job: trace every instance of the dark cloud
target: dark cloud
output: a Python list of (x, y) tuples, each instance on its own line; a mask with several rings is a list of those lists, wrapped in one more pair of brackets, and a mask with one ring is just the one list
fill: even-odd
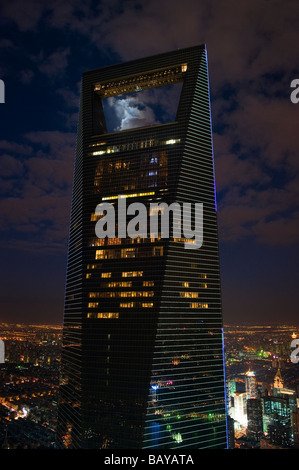
[(70, 48), (60, 49), (55, 51), (43, 60), (41, 62), (38, 66), (39, 70), (50, 77), (57, 75), (59, 75), (65, 71), (67, 67), (68, 63), (68, 57), (70, 53)]
[(2, 154), (1, 156), (0, 154), (0, 159), (1, 177), (4, 178), (14, 177), (18, 177), (22, 174), (23, 170), (23, 166), (21, 162), (15, 158), (8, 154)]
[(32, 82), (34, 75), (34, 74), (33, 70), (22, 70), (20, 73), (20, 79), (22, 83), (26, 84), (30, 84)]
[(17, 142), (13, 142), (5, 140), (1, 140), (0, 143), (0, 150), (3, 150), (19, 154), (26, 155), (30, 155), (32, 152), (32, 148), (30, 145), (26, 144), (21, 144)]
[(66, 104), (68, 108), (74, 108), (78, 110), (79, 108), (80, 99), (80, 95), (81, 81), (80, 81), (77, 86), (77, 90), (73, 90), (65, 87), (66, 88), (59, 88), (57, 89), (57, 93), (63, 97)]
[(13, 246), (18, 249), (65, 252), (66, 248), (73, 169), (75, 141), (75, 135), (71, 133), (57, 132), (36, 132), (28, 133), (25, 137), (26, 143), (22, 144), (11, 143), (4, 141), (0, 142), (0, 146), (10, 150), (11, 154), (5, 154), (1, 156), (1, 178), (4, 183), (6, 197), (0, 201), (0, 224), (2, 235), (2, 245)]
[[(80, 89), (81, 71), (206, 42), (212, 103), (218, 214), (224, 279), (224, 304), (229, 306), (228, 317), (247, 318), (255, 312), (257, 320), (268, 311), (278, 318), (287, 298), (290, 315), (295, 312), (294, 290), (290, 291), (290, 280), (296, 279), (296, 243), (298, 243), (298, 107), (290, 102), (290, 82), (299, 76), (299, 58), (297, 52), (299, 30), (298, 0), (253, 0), (247, 3), (233, 0), (0, 0), (0, 24), (3, 38), (0, 40), (1, 55), (0, 74), (8, 90), (6, 112), (1, 123), (1, 194), (5, 195), (0, 204), (0, 225), (3, 251), (12, 257), (17, 249), (18, 258), (25, 253), (37, 254), (62, 253), (65, 261)], [(276, 281), (283, 271), (286, 275), (281, 287)]]
[[(264, 217), (276, 218), (276, 233), (280, 222), (283, 234), (285, 225), (279, 215), (288, 205), (282, 203), (298, 196), (295, 188), (299, 185), (296, 130), (298, 109), (289, 101), (291, 74), (299, 65), (295, 45), (298, 32), (297, 2), (293, 0), (272, 2), (271, 8), (267, 2), (256, 0), (244, 3), (231, 0), (214, 2), (190, 0), (186, 2), (174, 0), (170, 9), (168, 0), (153, 0), (142, 3), (131, 0), (124, 2), (116, 0), (99, 2), (96, 7), (93, 2), (74, 1), (70, 3), (54, 1), (49, 4), (36, 0), (31, 1), (26, 7), (18, 0), (2, 3), (2, 23), (13, 22), (23, 33), (29, 30), (39, 31), (41, 22), (49, 28), (72, 31), (87, 38), (102, 51), (113, 50), (123, 61), (177, 48), (205, 42), (208, 49), (213, 104), (214, 144), (216, 164), (217, 189), (221, 196), (219, 205), (221, 209), (220, 224), (230, 240), (250, 234), (266, 242), (266, 237), (259, 237), (256, 225), (264, 223), (257, 216), (255, 223), (250, 219), (260, 212), (261, 188), (265, 193), (272, 193), (279, 186), (281, 198), (276, 206), (269, 201)], [(48, 168), (43, 159), (73, 159), (73, 142), (69, 145), (69, 133), (52, 132), (29, 133), (25, 138), (33, 144), (44, 144), (34, 149), (36, 158), (27, 163), (27, 169), (37, 175), (35, 191), (48, 188), (55, 180), (59, 185), (64, 179), (65, 169)], [(30, 57), (40, 71), (51, 78), (67, 71), (73, 51), (70, 46), (59, 48), (55, 46), (51, 53), (41, 50)], [(76, 89), (68, 87), (57, 88), (56, 93), (64, 99), (66, 109), (58, 111), (64, 119), (66, 128), (75, 129), (78, 115), (79, 95), (79, 81), (77, 76)], [(134, 122), (155, 122), (151, 107), (140, 109), (132, 101), (123, 103), (118, 109), (121, 128), (126, 128)], [(25, 84), (33, 80), (33, 71), (28, 69), (21, 71), (20, 78)], [(11, 39), (3, 39), (0, 46), (16, 47)], [(271, 74), (279, 74), (277, 79), (271, 78)], [(284, 178), (278, 178), (281, 171)], [(229, 91), (226, 98), (226, 85)]]
[(46, 9), (46, 3), (39, 0), (30, 0), (30, 2), (24, 2), (21, 0), (10, 0), (8, 1), (2, 0), (0, 4), (1, 20), (2, 23), (11, 22), (15, 23), (19, 29), (19, 30), (23, 32), (28, 31), (35, 29), (42, 16)]

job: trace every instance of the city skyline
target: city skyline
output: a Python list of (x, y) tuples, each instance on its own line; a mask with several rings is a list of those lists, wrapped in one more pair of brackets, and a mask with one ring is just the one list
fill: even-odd
[(271, 7), (256, 0), (245, 5), (238, 2), (217, 2), (217, 6), (207, 2), (190, 1), (188, 8), (176, 1), (168, 9), (167, 2), (153, 0), (144, 5), (129, 1), (124, 9), (122, 1), (86, 2), (84, 7), (79, 0), (65, 6), (55, 1), (47, 6), (43, 1), (26, 2), (26, 9), (19, 0), (1, 2), (0, 77), (5, 83), (5, 103), (0, 104), (1, 195), (0, 214), (3, 279), (1, 286), (1, 321), (62, 323), (72, 177), (74, 161), (81, 71), (206, 42), (209, 53), (213, 131), (220, 242), (220, 253), (224, 322), (264, 323), (295, 322), (298, 314), (296, 304), (296, 287), (298, 283), (298, 146), (296, 135), (299, 106), (290, 101), (291, 81), (299, 76), (298, 56), (295, 47), (299, 29), (296, 1), (278, 2)]
[[(279, 427), (275, 426), (277, 411), (284, 423), (289, 428), (290, 408), (294, 403), (294, 392), (298, 395), (299, 388), (298, 373), (298, 366), (290, 361), (290, 340), (299, 334), (298, 328), (294, 330), (290, 327), (270, 327), (266, 329), (262, 327), (243, 328), (236, 325), (224, 329), (226, 349), (226, 377), (229, 419), (229, 448), (260, 449), (298, 448), (299, 443), (298, 424), (298, 411), (294, 414), (291, 423), (291, 433), (279, 432)], [(0, 365), (0, 449), (30, 448), (55, 448), (55, 431), (57, 423), (57, 407), (62, 334), (62, 328), (54, 328), (47, 326), (29, 327), (1, 324), (1, 336), (6, 342), (6, 362)], [(262, 413), (263, 431), (261, 435), (261, 416), (260, 407), (263, 402)]]

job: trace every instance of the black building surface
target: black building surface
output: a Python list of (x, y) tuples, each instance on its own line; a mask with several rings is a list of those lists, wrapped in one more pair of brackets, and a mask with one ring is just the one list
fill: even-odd
[[(76, 448), (142, 448), (173, 449), (227, 448), (221, 299), (214, 172), (206, 46), (197, 46), (87, 72), (83, 76), (73, 191), (66, 288), (58, 431), (57, 439), (59, 447)], [(186, 249), (184, 236), (163, 238), (160, 227), (156, 237), (125, 237), (97, 238), (94, 226), (101, 216), (94, 211), (100, 202), (114, 203), (117, 217), (120, 198), (127, 203), (142, 202), (150, 210), (150, 203), (203, 203), (203, 245), (197, 249)], [(124, 229), (124, 223), (116, 219), (118, 229)]]
[(247, 417), (248, 421), (247, 432), (247, 437), (252, 440), (258, 442), (263, 435), (263, 414), (262, 399), (247, 399)]

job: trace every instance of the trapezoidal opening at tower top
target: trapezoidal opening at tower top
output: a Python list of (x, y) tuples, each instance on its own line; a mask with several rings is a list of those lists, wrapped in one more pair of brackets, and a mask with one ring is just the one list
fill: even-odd
[(95, 127), (98, 134), (115, 132), (149, 126), (165, 124), (175, 122), (183, 84), (184, 76), (187, 70), (187, 64), (183, 64), (165, 69), (156, 70), (142, 74), (125, 77), (116, 80), (97, 83), (94, 88), (95, 96), (94, 104), (95, 108)]

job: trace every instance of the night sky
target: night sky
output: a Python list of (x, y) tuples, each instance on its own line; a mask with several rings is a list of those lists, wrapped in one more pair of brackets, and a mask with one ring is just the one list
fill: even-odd
[(0, 321), (30, 323), (62, 324), (69, 222), (81, 76), (83, 71), (173, 50), (206, 43), (208, 53), (213, 125), (224, 323), (253, 324), (298, 323), (299, 147), (299, 105), (290, 101), (292, 79), (299, 79), (299, 0), (253, 0), (249, 1), (217, 0), (125, 0), (84, 1), (0, 0), (0, 78), (5, 82), (5, 103), (0, 105), (0, 160), (1, 298)]

